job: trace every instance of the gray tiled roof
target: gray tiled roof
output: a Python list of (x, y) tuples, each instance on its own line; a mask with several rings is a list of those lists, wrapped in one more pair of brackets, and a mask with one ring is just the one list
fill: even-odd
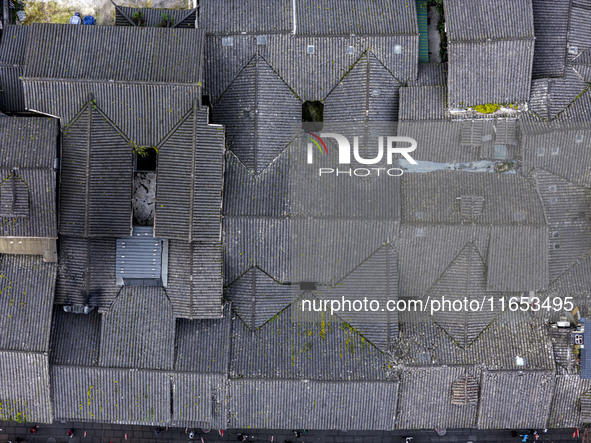
[(25, 63), (25, 55), (30, 27), (6, 24), (3, 30), (3, 35), (0, 44), (0, 86), (2, 90), (0, 93), (0, 110), (5, 111), (16, 112), (25, 110), (24, 96), (22, 84), (19, 79), (23, 74), (23, 67)]
[(51, 313), (54, 297), (54, 288), (56, 276), (56, 264), (44, 263), (40, 256), (9, 255), (0, 254), (0, 310), (3, 314), (0, 318), (0, 349), (5, 350), (36, 352), (46, 352), (49, 347)]
[(467, 374), (474, 376), (479, 382), (480, 378), (480, 369), (476, 367), (452, 366), (431, 366), (429, 367), (405, 367), (401, 370), (399, 410), (397, 427), (401, 429), (412, 429), (445, 428), (449, 429), (460, 428), (475, 428), (477, 409), (477, 404), (459, 405), (452, 404), (452, 382)]
[(399, 119), (403, 121), (406, 120), (436, 120), (449, 118), (449, 114), (447, 110), (446, 90), (445, 86), (437, 85), (433, 86), (429, 85), (427, 86), (411, 86), (400, 88), (400, 110)]
[(418, 29), (415, 3), (392, 0), (377, 2), (369, 2), (361, 0), (320, 0), (313, 2), (309, 2), (301, 0), (296, 0), (294, 4), (296, 8), (295, 21), (295, 33), (299, 35), (392, 35), (403, 34), (418, 35)]
[(302, 314), (299, 302), (282, 311), (254, 332), (238, 319), (232, 322), (232, 335), (229, 373), (231, 377), (240, 378), (295, 379), (334, 380), (386, 380), (385, 368), (386, 356), (349, 325), (337, 317), (319, 313), (310, 313)]
[[(229, 428), (243, 428), (247, 427), (269, 429), (336, 429), (340, 430), (353, 429), (357, 430), (374, 429), (393, 430), (395, 425), (398, 383), (390, 382), (288, 380), (230, 379), (229, 392), (231, 396)], [(355, 401), (347, 401), (353, 397)]]
[(548, 221), (550, 250), (549, 251), (549, 261), (550, 281), (554, 281), (576, 262), (576, 260), (588, 254), (591, 250), (591, 223), (588, 217), (589, 210), (588, 206), (591, 199), (591, 189), (580, 187), (558, 176), (538, 168), (534, 173), (536, 179), (538, 191), (542, 199)]
[(109, 307), (115, 299), (121, 288), (116, 285), (116, 240), (112, 238), (101, 238), (87, 239), (75, 237), (63, 236), (60, 239), (58, 276), (56, 284), (56, 304), (101, 307)]
[(172, 303), (175, 316), (182, 318), (220, 318), (222, 311), (222, 256), (221, 245), (217, 242), (195, 242), (191, 243), (175, 240), (170, 240), (169, 245), (168, 284), (166, 292)]
[(170, 420), (171, 388), (171, 374), (166, 372), (131, 369), (103, 368), (92, 368), (69, 366), (52, 366), (50, 370), (53, 402), (55, 419), (61, 420), (152, 425), (167, 425)]
[(138, 286), (124, 286), (108, 312), (104, 314), (101, 323), (101, 331), (99, 365), (107, 367), (115, 367), (141, 369), (148, 369), (171, 370), (173, 365), (175, 322), (172, 305), (163, 288)]
[(448, 37), (449, 71), (448, 81), (449, 105), (453, 107), (465, 107), (488, 103), (510, 103), (527, 101), (529, 97), (534, 47), (534, 26), (531, 0), (521, 0), (512, 2), (499, 0), (500, 5), (496, 7), (489, 2), (481, 0), (471, 2), (467, 5), (459, 0), (445, 0), (444, 5)]
[(290, 129), (301, 122), (302, 114), (302, 103), (260, 55), (256, 55), (232, 82), (213, 106), (213, 121), (224, 125), (226, 133), (226, 144), (248, 169), (258, 174), (270, 164), (291, 142), (292, 136)]
[[(57, 142), (58, 128), (56, 119), (44, 118), (4, 117), (0, 118), (0, 196), (3, 206), (0, 210), (0, 235), (12, 237), (34, 237), (57, 238), (56, 202), (56, 188), (54, 166), (54, 161), (57, 156)], [(14, 204), (18, 206), (24, 205), (24, 216), (14, 216), (10, 207)], [(19, 188), (21, 192), (16, 194), (16, 202), (14, 199), (14, 191), (13, 186)], [(4, 207), (5, 202), (9, 207)]]
[(557, 77), (561, 77), (564, 72), (567, 49), (568, 27), (570, 1), (536, 0), (532, 0), (534, 25), (534, 29), (536, 40), (534, 50), (533, 70), (532, 74), (534, 78)]
[(221, 126), (207, 124), (207, 111), (194, 108), (178, 122), (175, 128), (158, 147), (158, 183), (156, 195), (154, 232), (157, 237), (190, 241), (220, 241), (221, 232), (220, 227), (223, 181), (224, 141), (224, 132)]
[(239, 315), (241, 319), (250, 329), (254, 330), (260, 327), (281, 311), (291, 304), (301, 293), (290, 285), (282, 284), (278, 283), (258, 268), (253, 267), (228, 286), (225, 292), (225, 296), (232, 304), (233, 310)]
[(528, 224), (545, 225), (545, 219), (542, 205), (533, 185), (521, 175), (478, 172), (439, 171), (427, 173), (407, 173), (402, 178), (402, 223), (432, 224), (449, 223), (456, 224), (462, 221), (460, 210), (461, 197), (471, 195), (484, 197), (484, 203), (481, 215), (473, 221), (478, 224)]
[(59, 229), (61, 234), (89, 237), (128, 237), (131, 233), (131, 203), (133, 168), (133, 148), (101, 110), (90, 101), (65, 130), (62, 137), (61, 177), (60, 184), (60, 224)]
[(172, 23), (172, 28), (196, 28), (196, 23), (197, 9), (191, 9), (184, 10), (174, 9), (150, 8), (137, 8), (115, 5), (115, 26), (138, 26), (133, 23), (133, 15), (137, 12), (141, 13), (145, 22), (144, 26), (148, 27), (159, 26), (163, 19), (163, 13), (168, 17), (168, 21)]
[(232, 317), (229, 306), (225, 307), (223, 319), (201, 319), (197, 320), (177, 319), (176, 325), (175, 344), (176, 352), (174, 370), (182, 372), (228, 374), (231, 340)]
[(172, 426), (199, 427), (203, 429), (228, 429), (228, 418), (227, 411), (229, 399), (227, 377), (216, 374), (182, 373), (174, 373), (171, 378), (172, 390)]
[(555, 382), (555, 376), (553, 372), (529, 371), (484, 371), (481, 380), (481, 394), (478, 411), (477, 427), (481, 429), (491, 429), (504, 428), (508, 429), (539, 428), (545, 428), (550, 415), (552, 398)]
[(37, 353), (29, 353), (10, 351), (0, 351), (0, 374), (2, 374), (2, 381), (0, 385), (0, 402), (2, 406), (0, 410), (0, 420), (7, 421), (22, 421), (30, 423), (51, 423), (53, 418), (52, 398), (50, 396), (50, 390), (49, 367), (47, 354)]
[(51, 365), (84, 366), (96, 366), (98, 363), (101, 325), (101, 317), (99, 313), (96, 309), (87, 314), (68, 313), (64, 311), (62, 306), (58, 305), (54, 307), (51, 331), (50, 353), (49, 357)]
[(293, 24), (292, 0), (253, 0), (246, 2), (242, 0), (227, 0), (222, 4), (216, 0), (205, 0), (200, 3), (200, 10), (198, 22), (198, 26), (209, 34), (273, 33), (282, 32), (291, 32)]
[(591, 380), (582, 380), (579, 375), (556, 375), (555, 389), (548, 426), (555, 428), (563, 428), (579, 426), (581, 422), (580, 415), (580, 398), (582, 394), (587, 393), (591, 390)]

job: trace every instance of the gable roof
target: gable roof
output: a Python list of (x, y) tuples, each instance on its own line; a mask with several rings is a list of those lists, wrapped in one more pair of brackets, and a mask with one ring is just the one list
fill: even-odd
[(3, 30), (3, 36), (0, 42), (0, 84), (2, 88), (0, 92), (0, 109), (4, 112), (17, 112), (25, 110), (25, 106), (23, 88), (20, 78), (23, 74), (25, 62), (26, 45), (27, 45), (30, 27), (17, 25), (5, 24)]
[(483, 0), (466, 3), (459, 0), (445, 0), (444, 5), (448, 38), (449, 70), (448, 82), (449, 102), (450, 107), (465, 107), (489, 103), (510, 103), (527, 101), (529, 97), (534, 48), (534, 26), (531, 0), (501, 1), (502, 5), (494, 5)]
[(534, 50), (533, 68), (532, 73), (533, 78), (560, 77), (564, 74), (567, 50), (569, 11), (571, 5), (571, 1), (564, 1), (558, 2), (551, 0), (532, 0), (533, 11), (534, 29), (536, 40)]

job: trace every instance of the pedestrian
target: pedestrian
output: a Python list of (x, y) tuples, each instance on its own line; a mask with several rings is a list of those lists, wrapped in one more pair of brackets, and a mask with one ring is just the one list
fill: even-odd
[(29, 430), (30, 433), (32, 434), (36, 433), (38, 428), (39, 428), (38, 424), (37, 426), (31, 427)]
[(79, 12), (76, 12), (69, 20), (69, 24), (80, 25), (82, 22), (82, 20)]
[(88, 15), (84, 17), (82, 23), (84, 25), (95, 25), (95, 21), (96, 22), (94, 17), (90, 15)]
[(194, 439), (195, 435), (195, 432), (194, 431), (190, 431), (188, 435), (189, 439), (192, 439), (190, 440)]
[(74, 437), (74, 430), (72, 429), (70, 429), (67, 434), (70, 439)]

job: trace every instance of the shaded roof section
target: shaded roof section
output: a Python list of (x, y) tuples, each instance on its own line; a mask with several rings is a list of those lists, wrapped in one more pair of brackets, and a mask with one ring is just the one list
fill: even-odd
[(175, 128), (158, 147), (158, 184), (156, 194), (154, 235), (161, 238), (178, 239), (189, 241), (220, 241), (221, 208), (222, 200), (224, 149), (224, 131), (222, 126), (207, 124), (207, 110), (200, 110), (195, 107), (178, 122)]
[(536, 0), (532, 0), (534, 25), (534, 29), (536, 40), (534, 50), (533, 72), (532, 73), (533, 78), (557, 77), (561, 77), (564, 73), (567, 50), (568, 29), (570, 1)]
[(41, 257), (35, 256), (9, 255), (0, 253), (0, 329), (4, 332), (0, 336), (0, 349), (5, 350), (37, 352), (47, 352), (49, 345), (49, 336), (57, 265), (43, 262)]
[(196, 23), (197, 9), (191, 9), (184, 10), (173, 9), (151, 8), (135, 8), (119, 5), (115, 5), (115, 26), (140, 26), (134, 18), (134, 14), (139, 13), (145, 22), (142, 26), (151, 27), (159, 27), (165, 15), (170, 23), (172, 22), (171, 28), (196, 28)]
[(0, 109), (4, 112), (16, 112), (25, 110), (24, 94), (22, 83), (19, 78), (23, 75), (23, 71), (25, 63), (25, 56), (30, 27), (17, 25), (5, 24), (3, 30), (2, 38), (0, 42), (0, 84), (2, 88), (0, 92)]
[(426, 173), (406, 173), (402, 179), (402, 221), (407, 223), (428, 224), (437, 223), (457, 224), (462, 222), (461, 202), (463, 196), (481, 196), (484, 200), (480, 215), (475, 216), (472, 222), (479, 224), (532, 224), (545, 225), (543, 206), (533, 184), (522, 176), (515, 174), (504, 174), (476, 172), (439, 171)]
[(131, 233), (131, 207), (133, 160), (133, 148), (105, 114), (92, 102), (88, 102), (76, 118), (64, 131), (62, 138), (61, 176), (60, 187), (60, 225), (59, 229), (61, 234), (89, 237), (128, 237)]
[(399, 120), (431, 120), (446, 119), (450, 117), (447, 108), (446, 87), (441, 85), (432, 86), (412, 86), (400, 88), (400, 107)]
[(56, 190), (54, 164), (57, 154), (57, 140), (58, 128), (56, 119), (43, 118), (1, 117), (0, 125), (0, 232), (3, 236), (18, 237), (57, 237), (56, 200)]
[[(397, 397), (399, 385), (395, 382), (370, 382), (356, 381), (330, 382), (309, 380), (230, 380), (229, 392), (231, 397), (229, 428), (243, 428), (249, 426), (256, 428), (303, 429), (355, 429), (359, 430), (372, 429), (393, 430), (395, 425)], [(343, 399), (356, 399), (351, 402)], [(286, 402), (286, 397), (292, 401)]]
[(222, 2), (215, 0), (202, 0), (200, 4), (198, 26), (209, 34), (273, 33), (284, 32), (291, 32), (293, 28), (293, 12), (291, 0), (226, 0)]
[[(91, 81), (157, 83), (197, 84), (201, 79), (203, 32), (196, 30), (161, 28), (136, 29), (135, 27), (89, 26), (72, 26), (60, 24), (46, 24), (36, 23), (31, 26), (24, 77), (28, 79), (50, 80), (59, 81), (69, 79)], [(180, 52), (186, 56), (179, 59)], [(84, 56), (93, 53), (92, 57)]]
[(174, 343), (175, 323), (172, 306), (163, 288), (132, 286), (123, 286), (120, 293), (108, 312), (104, 314), (101, 323), (101, 330), (99, 366), (141, 369), (157, 369), (161, 370), (172, 369), (174, 354)]
[(582, 423), (581, 416), (581, 395), (588, 394), (591, 389), (591, 381), (582, 379), (578, 374), (574, 375), (558, 375), (555, 379), (555, 389), (548, 426), (557, 428), (574, 427), (578, 426)]
[(99, 307), (109, 307), (115, 299), (121, 288), (116, 285), (116, 238), (94, 238), (90, 239), (66, 236), (62, 236), (60, 240), (59, 255), (59, 266), (55, 295), (56, 304)]
[(529, 96), (534, 48), (534, 26), (531, 0), (503, 1), (497, 6), (483, 0), (467, 3), (458, 0), (445, 0), (444, 5), (448, 39), (449, 69), (448, 86), (450, 107), (465, 107), (488, 103), (510, 103), (527, 101)]
[(96, 366), (98, 363), (101, 326), (101, 316), (96, 309), (87, 314), (66, 313), (61, 305), (56, 305), (53, 311), (49, 360), (51, 365), (82, 366)]

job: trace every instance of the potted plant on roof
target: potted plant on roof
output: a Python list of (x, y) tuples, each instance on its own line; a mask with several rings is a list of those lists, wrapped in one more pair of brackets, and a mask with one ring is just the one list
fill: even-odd
[(167, 14), (166, 13), (162, 13), (161, 16), (161, 21), (155, 26), (158, 27), (172, 27), (172, 26), (174, 23), (174, 19)]
[(137, 11), (133, 13), (131, 18), (133, 23), (137, 26), (145, 26), (146, 21), (142, 12), (141, 11)]

